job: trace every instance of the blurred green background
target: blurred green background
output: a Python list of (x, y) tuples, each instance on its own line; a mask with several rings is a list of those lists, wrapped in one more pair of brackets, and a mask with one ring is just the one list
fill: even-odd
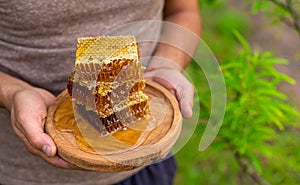
[[(196, 81), (195, 88), (199, 96), (194, 103), (200, 103), (200, 115), (196, 130), (186, 145), (175, 155), (178, 165), (178, 172), (174, 184), (237, 185), (260, 184), (289, 185), (300, 184), (300, 127), (298, 103), (300, 91), (298, 87), (300, 76), (299, 55), (300, 38), (295, 27), (287, 27), (282, 18), (286, 20), (293, 20), (288, 11), (275, 5), (270, 1), (248, 0), (250, 1), (199, 0), (202, 20), (202, 38), (214, 53), (219, 62), (224, 75), (227, 91), (227, 107), (224, 122), (217, 137), (207, 150), (199, 152), (198, 147), (210, 113), (210, 93), (206, 78), (202, 71), (193, 60), (186, 70), (192, 81)], [(295, 3), (295, 8), (300, 4), (300, 0), (288, 1), (281, 1), (276, 2), (284, 3), (288, 2)]]

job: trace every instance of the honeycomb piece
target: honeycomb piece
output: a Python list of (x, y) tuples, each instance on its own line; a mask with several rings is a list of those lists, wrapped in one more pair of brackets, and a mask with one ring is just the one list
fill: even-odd
[(106, 81), (110, 82), (114, 80), (113, 77), (117, 76), (124, 66), (128, 66), (130, 62), (131, 63), (139, 64), (139, 53), (137, 44), (135, 38), (132, 36), (120, 36), (116, 37), (97, 37), (93, 38), (91, 37), (83, 38), (79, 38), (76, 53), (76, 60), (75, 64), (76, 68), (80, 74), (77, 74), (82, 77), (81, 81), (86, 81), (96, 80), (99, 74), (102, 76), (101, 81)]
[(112, 37), (107, 36), (103, 37), (95, 37), (79, 38), (76, 52), (75, 71), (70, 74), (67, 86), (68, 91), (74, 103), (79, 106), (78, 111), (81, 114), (92, 114), (84, 116), (99, 132), (102, 135), (119, 130), (139, 119), (145, 117), (149, 112), (149, 98), (142, 91), (145, 87), (145, 81), (142, 79), (143, 71), (140, 61), (138, 46), (137, 42), (133, 36), (120, 36)]
[[(112, 106), (118, 104), (128, 98), (132, 92), (132, 90), (128, 88), (127, 90), (127, 86), (126, 83), (125, 83), (121, 85), (117, 87), (119, 88), (112, 90), (114, 91), (108, 91), (104, 92), (99, 90), (98, 89), (99, 86), (96, 87), (96, 91), (100, 92), (102, 93), (99, 93), (95, 94), (95, 101), (97, 105), (104, 105), (109, 105), (108, 108), (112, 108)], [(132, 88), (136, 86), (142, 82), (137, 82)], [(106, 109), (106, 107), (104, 106), (103, 109)]]
[(91, 37), (79, 38), (76, 53), (76, 64), (78, 60), (81, 63), (96, 63), (101, 65), (109, 63), (114, 60), (127, 59), (131, 60), (134, 59), (139, 60), (139, 52), (137, 42), (133, 36), (104, 36), (102, 37)]
[(100, 117), (104, 117), (108, 116), (113, 113), (120, 111), (125, 108), (129, 106), (131, 106), (135, 104), (138, 104), (146, 100), (148, 100), (148, 96), (144, 94), (144, 93), (140, 91), (131, 95), (126, 99), (122, 100), (120, 103), (116, 104), (114, 104), (110, 102), (106, 104), (105, 103), (103, 107), (102, 104), (96, 104), (96, 109)]
[(76, 105), (76, 113), (81, 115), (85, 119), (98, 131), (100, 135), (107, 135), (115, 131), (123, 129), (127, 126), (133, 123), (149, 113), (149, 108), (148, 101), (144, 100), (144, 101), (134, 105), (128, 106), (123, 109), (108, 116), (104, 117), (99, 117), (97, 112), (91, 110), (87, 111), (84, 106), (85, 105)]
[(123, 81), (127, 79), (131, 79), (132, 77), (124, 78), (127, 77), (129, 72), (130, 73), (134, 73), (135, 77), (133, 78), (138, 79), (142, 78), (141, 77), (142, 69), (140, 65), (142, 65), (136, 60), (131, 60), (125, 59), (127, 60), (114, 60), (110, 63), (105, 64), (89, 63), (77, 63), (76, 66), (76, 76), (77, 81), (86, 82), (94, 82), (98, 81), (105, 82), (112, 82), (116, 80), (117, 78), (121, 81), (122, 80)]
[(97, 81), (104, 82), (111, 82), (116, 81), (120, 82), (132, 79), (141, 79), (142, 77), (142, 69), (140, 63), (138, 63), (135, 61), (133, 61), (124, 66), (123, 68), (119, 69), (111, 70), (107, 71), (103, 71), (99, 72), (97, 79)]
[(85, 105), (87, 110), (94, 110), (96, 105), (106, 105), (104, 106), (100, 106), (102, 107), (101, 112), (107, 112), (107, 114), (113, 110), (109, 110), (112, 109), (113, 105), (119, 104), (120, 102), (125, 100), (126, 99), (131, 95), (136, 92), (143, 90), (145, 87), (145, 81), (143, 80), (142, 80), (134, 82), (135, 81), (129, 81), (122, 83), (121, 83), (117, 86), (113, 86), (112, 84), (108, 90), (107, 88), (107, 83), (105, 83), (106, 85), (100, 84), (95, 87), (97, 88), (92, 89), (88, 89), (87, 87), (79, 85), (79, 83), (77, 82), (69, 81), (68, 84), (68, 92), (71, 97), (73, 93), (73, 95), (74, 101), (78, 104), (80, 104)]

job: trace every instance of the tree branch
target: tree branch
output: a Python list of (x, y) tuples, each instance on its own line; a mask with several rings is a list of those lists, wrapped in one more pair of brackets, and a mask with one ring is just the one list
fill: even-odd
[(242, 158), (238, 152), (234, 152), (234, 156), (237, 161), (239, 165), (242, 169), (243, 172), (249, 175), (250, 178), (255, 182), (260, 185), (271, 185), (257, 173), (258, 172), (254, 170), (250, 170), (249, 166)]
[(277, 0), (268, 0), (279, 7), (281, 7), (283, 9), (287, 10), (286, 5), (283, 3)]
[(278, 0), (268, 0), (277, 6), (287, 11), (291, 17), (292, 21), (291, 22), (286, 19), (280, 19), (282, 20), (289, 26), (293, 27), (300, 37), (300, 18), (298, 12), (294, 9), (293, 2), (292, 0), (285, 0), (285, 3), (282, 2)]
[(286, 5), (289, 12), (293, 20), (294, 25), (294, 29), (295, 28), (299, 35), (300, 37), (300, 20), (298, 12), (294, 9), (293, 5), (292, 0), (286, 0)]

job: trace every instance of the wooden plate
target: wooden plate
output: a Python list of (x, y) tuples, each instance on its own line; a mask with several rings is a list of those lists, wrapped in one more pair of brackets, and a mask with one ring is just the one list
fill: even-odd
[[(159, 113), (160, 112), (164, 112), (165, 114), (158, 125), (152, 129), (148, 131), (142, 141), (136, 146), (114, 152), (90, 152), (79, 147), (75, 136), (75, 132), (65, 131), (56, 128), (56, 124), (62, 121), (69, 122), (76, 122), (74, 119), (73, 107), (72, 106), (67, 110), (62, 110), (62, 105), (68, 103), (65, 101), (70, 101), (70, 98), (66, 90), (61, 93), (53, 104), (49, 107), (47, 121), (45, 127), (46, 131), (53, 139), (57, 147), (59, 156), (73, 164), (84, 169), (94, 171), (109, 172), (113, 172), (131, 170), (150, 163), (164, 157), (168, 154), (175, 143), (181, 131), (181, 115), (177, 101), (171, 93), (163, 87), (158, 84), (151, 81), (147, 81), (144, 91), (150, 98), (150, 100), (157, 98), (163, 99), (164, 105), (155, 102), (152, 106), (152, 111)], [(114, 146), (105, 140), (100, 138), (103, 147), (111, 148)], [(124, 133), (127, 131), (118, 131)], [(124, 136), (131, 137), (125, 134)], [(126, 140), (127, 138), (122, 138)]]

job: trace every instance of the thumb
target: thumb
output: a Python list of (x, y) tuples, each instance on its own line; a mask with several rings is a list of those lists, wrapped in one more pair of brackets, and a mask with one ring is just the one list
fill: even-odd
[(56, 146), (51, 137), (45, 133), (44, 134), (44, 130), (40, 127), (36, 127), (36, 125), (41, 125), (40, 123), (36, 123), (32, 122), (27, 124), (26, 131), (27, 131), (25, 135), (32, 147), (41, 151), (47, 155), (48, 157), (52, 157), (56, 155)]

